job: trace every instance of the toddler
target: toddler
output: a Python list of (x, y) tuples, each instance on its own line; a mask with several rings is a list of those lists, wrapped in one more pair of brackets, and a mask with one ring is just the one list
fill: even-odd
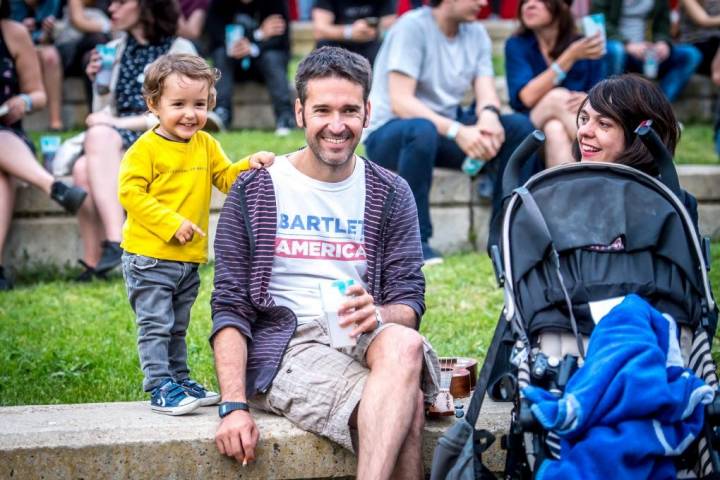
[(149, 111), (159, 118), (159, 125), (145, 132), (126, 153), (121, 164), (119, 178), (119, 198), (128, 215), (123, 230), (123, 271), (129, 300), (137, 318), (139, 358), (144, 375), (143, 389), (151, 394), (152, 411), (172, 415), (186, 414), (199, 407), (218, 403), (220, 396), (190, 378), (185, 338), (190, 318), (190, 312), (200, 285), (198, 265), (207, 261), (207, 237), (212, 184), (226, 194), (241, 171), (271, 165), (275, 155), (262, 151), (232, 164), (214, 137), (201, 131), (215, 102), (215, 84), (219, 74), (200, 57), (186, 54), (163, 55), (150, 65), (144, 77), (143, 92)]

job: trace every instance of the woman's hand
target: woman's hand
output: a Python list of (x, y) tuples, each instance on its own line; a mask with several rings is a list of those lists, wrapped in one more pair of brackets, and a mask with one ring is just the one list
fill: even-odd
[(244, 37), (233, 43), (232, 48), (228, 54), (229, 57), (236, 59), (240, 59), (249, 56), (251, 53), (250, 41)]
[(3, 105), (8, 106), (8, 112), (4, 116), (0, 117), (0, 121), (5, 125), (11, 125), (24, 117), (26, 104), (24, 100), (19, 96), (14, 96), (7, 100)]
[(586, 59), (592, 59), (592, 60), (601, 58), (604, 54), (604, 41), (601, 35), (598, 33), (592, 36), (580, 38), (571, 43), (568, 49), (570, 50), (573, 60), (576, 61)]
[(653, 48), (657, 57), (658, 63), (662, 62), (668, 58), (670, 54), (670, 47), (668, 43), (664, 41), (658, 41), (653, 44)]
[(90, 80), (94, 81), (96, 76), (99, 71), (101, 67), (101, 57), (97, 49), (92, 49), (90, 56), (89, 61), (86, 68), (86, 73)]
[(630, 42), (625, 45), (625, 49), (627, 53), (637, 59), (642, 61), (644, 58), (647, 50), (651, 45), (647, 42)]
[(284, 34), (286, 29), (285, 21), (281, 15), (278, 14), (274, 14), (269, 16), (264, 20), (260, 26), (260, 30), (262, 34), (262, 39), (267, 39)]

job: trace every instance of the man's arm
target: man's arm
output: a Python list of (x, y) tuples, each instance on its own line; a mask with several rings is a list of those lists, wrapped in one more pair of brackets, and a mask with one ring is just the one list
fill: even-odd
[[(237, 329), (229, 327), (223, 329), (216, 333), (213, 343), (214, 348), (215, 366), (223, 402), (247, 402), (245, 380), (246, 376), (247, 346), (246, 338)], [(215, 436), (216, 444), (220, 453), (234, 458), (245, 465), (255, 459), (255, 449), (259, 436), (259, 432), (250, 412), (242, 410), (235, 410), (222, 419)]]

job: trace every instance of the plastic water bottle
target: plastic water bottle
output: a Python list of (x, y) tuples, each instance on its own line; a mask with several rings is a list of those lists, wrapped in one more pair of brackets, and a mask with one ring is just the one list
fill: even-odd
[(657, 78), (659, 65), (658, 58), (657, 54), (654, 48), (651, 47), (646, 50), (643, 68), (643, 75), (649, 79), (653, 79)]
[(112, 74), (112, 69), (116, 54), (116, 48), (112, 46), (102, 44), (95, 47), (100, 55), (101, 62), (100, 69), (96, 75), (95, 82), (95, 86), (97, 93), (103, 95), (109, 93)]
[(472, 177), (476, 176), (484, 166), (486, 162), (482, 159), (475, 158), (468, 156), (464, 159), (461, 167), (462, 171), (468, 175)]

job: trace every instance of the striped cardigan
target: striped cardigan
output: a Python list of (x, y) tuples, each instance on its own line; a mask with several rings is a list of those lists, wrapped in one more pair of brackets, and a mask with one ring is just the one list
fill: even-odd
[[(220, 216), (214, 245), (216, 258), (214, 289), (211, 300), (213, 323), (210, 339), (211, 344), (216, 333), (227, 326), (238, 329), (248, 340), (248, 356), (246, 372), (246, 388), (248, 397), (268, 390), (279, 367), (283, 355), (297, 325), (296, 315), (289, 308), (275, 305), (268, 291), (272, 270), (277, 221), (276, 203), (273, 183), (269, 173), (263, 169), (243, 173), (235, 183), (227, 197)], [(425, 282), (421, 267), (423, 262), (420, 243), (416, 206), (410, 189), (404, 179), (366, 160), (366, 196), (364, 218), (364, 233), (367, 262), (368, 291), (379, 305), (404, 304), (415, 310), (419, 323), (425, 308), (424, 299)]]

